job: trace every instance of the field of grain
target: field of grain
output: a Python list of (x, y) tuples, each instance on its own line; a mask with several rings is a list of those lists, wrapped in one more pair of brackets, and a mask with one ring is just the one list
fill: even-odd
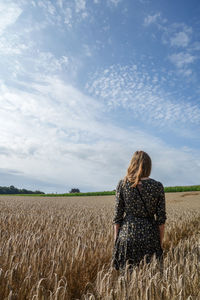
[(167, 216), (164, 244), (164, 260), (162, 268), (155, 259), (149, 264), (142, 264), (134, 270), (131, 276), (127, 271), (123, 278), (117, 271), (112, 268), (110, 263), (114, 240), (112, 220), (114, 211), (115, 196), (82, 197), (57, 197), (53, 198), (41, 197), (0, 196), (0, 299), (15, 299), (19, 300), (30, 299), (55, 299), (59, 300), (66, 299), (109, 299), (120, 300), (127, 299), (142, 300), (181, 299), (196, 300), (200, 298), (200, 192), (194, 192), (172, 193), (166, 194)]

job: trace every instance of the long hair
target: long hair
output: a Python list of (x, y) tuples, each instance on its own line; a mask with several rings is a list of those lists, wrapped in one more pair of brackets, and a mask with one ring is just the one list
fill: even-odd
[(132, 183), (131, 187), (136, 187), (142, 177), (147, 177), (150, 175), (151, 171), (152, 164), (150, 156), (145, 152), (143, 151), (136, 151), (133, 156), (130, 163), (125, 177), (124, 176), (124, 181), (123, 185), (125, 185), (126, 181), (128, 180)]

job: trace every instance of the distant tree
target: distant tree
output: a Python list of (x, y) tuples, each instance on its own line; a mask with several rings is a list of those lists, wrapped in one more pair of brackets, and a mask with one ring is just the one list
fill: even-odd
[(12, 185), (8, 188), (9, 194), (17, 194), (18, 193), (18, 189), (16, 188)]
[(0, 187), (0, 194), (6, 194), (7, 193), (9, 188), (7, 187)]
[(32, 191), (24, 189), (19, 189), (15, 187), (12, 185), (9, 187), (4, 187), (0, 186), (0, 194), (46, 194), (43, 192), (38, 190), (36, 191)]
[(77, 188), (73, 188), (68, 192), (71, 193), (80, 193), (80, 190)]
[(29, 192), (25, 189), (21, 189), (20, 192), (22, 194), (27, 194)]
[(33, 193), (36, 194), (45, 194), (45, 193), (39, 190), (37, 190)]

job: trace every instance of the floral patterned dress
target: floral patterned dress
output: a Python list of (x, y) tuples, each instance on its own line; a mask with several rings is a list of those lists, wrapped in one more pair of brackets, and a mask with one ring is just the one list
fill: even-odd
[[(142, 259), (146, 256), (146, 262), (149, 262), (155, 252), (156, 258), (162, 258), (162, 250), (160, 242), (159, 225), (164, 224), (166, 219), (165, 198), (164, 188), (162, 183), (151, 178), (141, 180), (141, 184), (137, 184), (140, 192), (135, 188), (131, 187), (131, 183), (127, 180), (125, 186), (122, 186), (123, 180), (121, 179), (118, 184), (116, 190), (116, 197), (115, 212), (113, 220), (113, 224), (120, 224), (120, 226), (113, 250), (112, 257), (112, 261), (113, 267), (117, 270), (124, 270), (125, 268), (126, 261), (133, 266), (138, 265)], [(148, 213), (147, 212), (142, 201), (142, 198), (145, 202)], [(150, 220), (149, 215), (153, 218)], [(140, 193), (142, 197), (141, 200)]]

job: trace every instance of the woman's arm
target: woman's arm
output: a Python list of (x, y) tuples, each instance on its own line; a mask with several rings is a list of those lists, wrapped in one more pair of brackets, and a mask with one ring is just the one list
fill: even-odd
[(157, 210), (156, 214), (157, 218), (157, 223), (159, 226), (160, 239), (161, 247), (162, 247), (164, 235), (164, 231), (165, 225), (164, 227), (167, 218), (166, 214), (166, 210), (165, 195), (164, 188), (162, 184), (160, 182), (160, 192), (158, 201), (157, 206)]
[(116, 240), (119, 229), (123, 220), (124, 211), (125, 205), (122, 193), (122, 180), (120, 180), (116, 188), (116, 195), (115, 210), (113, 218), (114, 232), (114, 240)]
[(162, 225), (159, 225), (160, 236), (160, 240), (161, 246), (162, 247), (164, 235), (165, 224), (160, 224)]
[(117, 236), (120, 226), (120, 224), (115, 224), (114, 227), (114, 242), (116, 240)]

